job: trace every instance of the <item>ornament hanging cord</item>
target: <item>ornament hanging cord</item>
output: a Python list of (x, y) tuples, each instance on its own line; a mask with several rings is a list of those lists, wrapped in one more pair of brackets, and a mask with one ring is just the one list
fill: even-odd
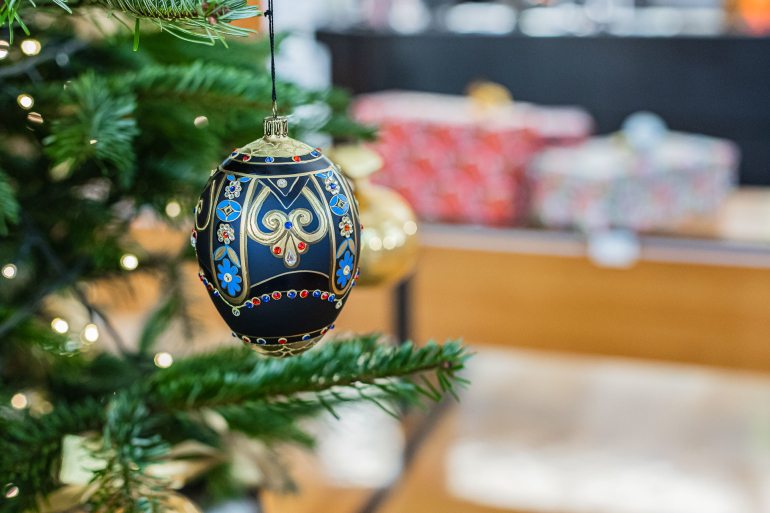
[(277, 117), (277, 106), (276, 83), (275, 61), (274, 52), (274, 17), (273, 0), (268, 0), (268, 10), (264, 13), (269, 19), (269, 37), (270, 41), (271, 63), (272, 91), (272, 106), (273, 118)]

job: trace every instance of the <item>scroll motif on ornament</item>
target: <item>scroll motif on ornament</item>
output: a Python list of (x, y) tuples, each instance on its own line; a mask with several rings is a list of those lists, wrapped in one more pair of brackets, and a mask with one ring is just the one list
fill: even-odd
[(278, 258), (283, 258), (285, 266), (292, 269), (299, 265), (300, 255), (307, 252), (310, 245), (324, 238), (328, 230), (328, 222), (319, 199), (311, 193), (308, 188), (304, 187), (301, 193), (309, 202), (318, 219), (318, 226), (315, 231), (309, 233), (302, 229), (313, 221), (313, 215), (308, 209), (300, 208), (291, 211), (288, 215), (284, 212), (279, 210), (272, 210), (266, 213), (262, 219), (262, 224), (272, 231), (267, 233), (261, 231), (257, 220), (261, 207), (271, 192), (269, 188), (263, 187), (250, 209), (247, 219), (247, 235), (255, 241), (270, 248), (271, 253)]

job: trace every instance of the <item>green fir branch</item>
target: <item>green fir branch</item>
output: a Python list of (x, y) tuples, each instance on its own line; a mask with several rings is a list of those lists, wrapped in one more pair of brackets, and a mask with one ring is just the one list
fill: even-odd
[(0, 236), (7, 236), (9, 232), (8, 228), (8, 224), (18, 225), (20, 208), (13, 189), (9, 180), (9, 176), (0, 170)]
[(24, 511), (37, 509), (38, 500), (52, 491), (58, 486), (54, 470), (61, 454), (62, 440), (65, 435), (74, 434), (101, 428), (105, 418), (105, 410), (103, 405), (94, 400), (86, 400), (76, 404), (59, 403), (52, 412), (34, 419), (27, 411), (19, 412), (6, 407), (0, 410), (0, 481), (5, 485), (10, 482), (19, 489), (18, 496), (12, 500), (6, 500), (2, 510), (5, 513), (20, 513)]
[[(463, 368), (465, 360), (469, 357), (467, 349), (458, 342), (448, 342), (443, 345), (432, 343), (415, 350), (410, 342), (397, 348), (377, 344), (373, 349), (356, 339), (342, 343), (329, 344), (296, 358), (280, 360), (267, 360), (252, 356), (245, 351), (221, 350), (198, 357), (194, 356), (181, 364), (157, 373), (151, 384), (151, 397), (161, 408), (188, 409), (236, 405), (255, 400), (276, 401), (297, 394), (309, 392), (318, 393), (337, 387), (365, 388), (370, 386), (394, 396), (414, 399), (418, 394), (419, 384), (403, 382), (401, 386), (386, 387), (384, 380), (433, 371), (439, 376), (444, 392), (452, 392), (455, 373)], [(200, 364), (201, 360), (206, 362), (206, 368)], [(193, 367), (200, 372), (191, 372)]]
[(67, 84), (63, 100), (74, 112), (53, 122), (51, 128), (52, 134), (44, 140), (49, 154), (56, 164), (70, 163), (74, 168), (93, 158), (105, 176), (117, 173), (117, 181), (124, 187), (128, 187), (133, 181), (136, 157), (132, 145), (134, 137), (139, 133), (135, 120), (131, 116), (136, 107), (135, 98), (130, 94), (117, 95), (111, 93), (107, 86), (107, 80), (90, 72)]

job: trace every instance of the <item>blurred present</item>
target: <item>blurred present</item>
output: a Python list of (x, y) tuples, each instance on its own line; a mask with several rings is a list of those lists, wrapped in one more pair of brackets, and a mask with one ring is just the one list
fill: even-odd
[(383, 170), (372, 177), (375, 181), (394, 189), (406, 198), (420, 218), (424, 220), (492, 225), (513, 225), (525, 220), (528, 209), (525, 181), (525, 169), (533, 157), (546, 146), (581, 143), (592, 133), (593, 121), (589, 114), (580, 108), (553, 108), (509, 101), (491, 106), (486, 95), (483, 99), (446, 95), (410, 92), (384, 92), (360, 96), (353, 108), (353, 117), (364, 123), (378, 125), (380, 130), (374, 149), (382, 156), (385, 163)]
[(575, 227), (586, 230), (622, 228), (638, 231), (666, 231), (696, 220), (713, 219), (730, 191), (734, 188), (740, 156), (737, 146), (728, 140), (669, 131), (649, 113), (640, 113), (626, 120), (623, 131), (611, 136), (594, 138), (576, 147), (548, 149), (535, 159), (531, 169), (533, 214), (537, 220), (550, 227)]

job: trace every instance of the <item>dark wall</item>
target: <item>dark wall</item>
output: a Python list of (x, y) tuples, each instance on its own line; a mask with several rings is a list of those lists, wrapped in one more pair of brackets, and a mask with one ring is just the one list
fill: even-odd
[(330, 48), (333, 58), (333, 82), (358, 93), (392, 89), (401, 89), (462, 94), (470, 81), (482, 78), (500, 83), (511, 90), (515, 99), (549, 105), (579, 105), (589, 110), (596, 120), (598, 133), (615, 132), (627, 115), (638, 110), (651, 110), (661, 115), (672, 129), (723, 137), (736, 141), (742, 150), (741, 183), (770, 185), (770, 38), (652, 38), (578, 37), (534, 38), (519, 36), (498, 37), (433, 33), (411, 36), (365, 33), (334, 34), (321, 32), (317, 37)]

